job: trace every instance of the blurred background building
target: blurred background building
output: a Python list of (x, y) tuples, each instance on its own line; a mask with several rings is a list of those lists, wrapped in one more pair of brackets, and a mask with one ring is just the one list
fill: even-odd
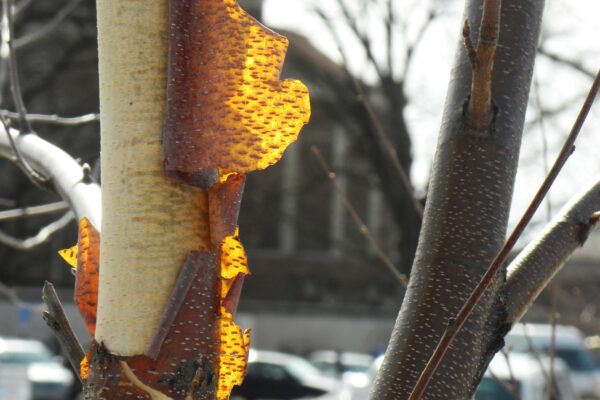
[[(377, 140), (374, 126), (347, 70), (315, 48), (308, 39), (294, 32), (277, 29), (291, 40), (283, 77), (303, 80), (311, 92), (312, 120), (278, 165), (248, 177), (240, 219), (240, 234), (248, 252), (252, 276), (246, 281), (240, 307), (240, 323), (253, 329), (256, 347), (301, 352), (322, 348), (376, 352), (384, 347), (403, 297), (403, 289), (366, 242), (310, 150), (316, 145), (337, 173), (337, 181), (385, 254), (398, 269), (408, 274), (415, 249), (420, 222), (407, 195)], [(24, 100), (29, 112), (73, 116), (98, 112), (98, 96), (95, 7), (92, 0), (17, 1), (22, 7), (16, 15), (16, 46)], [(71, 300), (74, 278), (56, 252), (76, 243), (76, 225), (72, 222), (40, 245), (26, 250), (27, 242), (0, 244), (0, 335), (47, 336), (38, 308), (17, 302), (13, 296), (38, 305), (43, 281), (48, 279), (57, 285), (71, 317), (77, 319)], [(589, 332), (600, 328), (596, 318), (600, 272), (592, 268), (600, 263), (594, 244), (587, 245), (588, 251), (580, 252), (558, 278), (558, 294), (563, 323), (575, 323)], [(380, 122), (389, 135), (405, 171), (410, 174), (413, 159), (405, 112), (408, 102), (403, 76), (383, 69), (378, 80), (359, 81)], [(36, 132), (93, 168), (95, 178), (99, 180), (99, 123), (74, 125), (34, 124)], [(34, 187), (13, 164), (0, 158), (0, 211), (61, 200), (54, 194)], [(56, 214), (0, 221), (0, 233), (14, 238), (30, 238), (61, 216)], [(0, 97), (2, 109), (13, 109), (5, 63), (0, 65)], [(528, 316), (533, 320), (547, 321), (550, 299), (546, 294)], [(239, 1), (260, 20), (262, 16), (263, 0)], [(76, 321), (77, 330), (84, 336), (83, 323)]]

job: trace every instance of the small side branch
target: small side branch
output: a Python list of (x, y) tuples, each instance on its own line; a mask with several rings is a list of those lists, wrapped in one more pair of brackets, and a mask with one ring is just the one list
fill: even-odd
[(65, 210), (69, 207), (68, 203), (64, 201), (56, 202), (38, 206), (27, 207), (3, 211), (0, 211), (0, 221), (10, 220), (18, 218), (34, 216), (47, 214)]
[(36, 235), (25, 239), (21, 239), (15, 238), (5, 233), (0, 230), (0, 244), (3, 244), (19, 250), (25, 251), (30, 250), (46, 242), (52, 235), (65, 227), (73, 220), (74, 216), (73, 212), (69, 211), (62, 216), (62, 217), (42, 228), (40, 230)]
[(508, 268), (508, 278), (502, 292), (505, 298), (509, 324), (518, 322), (545, 287), (562, 267), (575, 250), (584, 244), (589, 232), (598, 222), (600, 215), (597, 211), (600, 207), (600, 175), (594, 182), (573, 198), (536, 238), (512, 261)]
[(463, 29), (463, 35), (472, 66), (472, 79), (471, 94), (468, 107), (467, 122), (479, 130), (489, 125), (492, 119), (492, 81), (495, 58), (500, 32), (500, 25), (502, 0), (485, 0), (483, 7), (483, 13), (477, 46), (475, 49), (470, 37), (470, 27), (468, 21), (466, 21)]
[(80, 364), (85, 356), (83, 349), (76, 336), (64, 312), (62, 305), (52, 284), (46, 281), (43, 288), (43, 294), (42, 298), (48, 309), (43, 315), (44, 320), (53, 332), (60, 343), (70, 364), (79, 377)]
[[(65, 117), (57, 115), (39, 114), (30, 114), (32, 113), (26, 115), (27, 119), (32, 123), (40, 123), (60, 125), (71, 126), (79, 125), (94, 122), (98, 122), (100, 118), (98, 113), (93, 113), (72, 117)], [(19, 113), (6, 110), (0, 110), (0, 115), (6, 118), (15, 119), (20, 118)]]
[(396, 266), (389, 260), (375, 239), (374, 239), (365, 223), (360, 217), (349, 200), (348, 197), (337, 181), (335, 173), (331, 169), (325, 160), (320, 151), (316, 146), (312, 146), (311, 150), (318, 161), (323, 171), (327, 176), (335, 190), (341, 198), (345, 208), (358, 228), (360, 233), (368, 242), (377, 256), (387, 268), (404, 287), (408, 287), (408, 280), (406, 276), (400, 272)]

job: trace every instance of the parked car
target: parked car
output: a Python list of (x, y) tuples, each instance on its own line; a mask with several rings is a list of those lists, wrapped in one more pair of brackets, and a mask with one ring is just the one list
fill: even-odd
[(548, 396), (550, 361), (548, 357), (538, 357), (528, 354), (509, 353), (508, 358), (498, 352), (492, 360), (481, 381), (475, 395), (476, 400), (578, 400), (569, 371), (565, 363), (555, 358), (553, 367), (552, 396)]
[(312, 352), (306, 358), (325, 375), (341, 379), (344, 382), (355, 387), (360, 388), (367, 386), (370, 382), (368, 372), (374, 359), (372, 355), (353, 352), (339, 352), (332, 350), (321, 350)]
[(29, 385), (33, 400), (66, 400), (74, 379), (71, 371), (64, 367), (59, 359), (54, 356), (43, 343), (35, 340), (8, 338), (0, 338), (0, 375), (19, 374), (28, 378), (22, 385)]
[[(558, 325), (556, 329), (555, 338), (555, 356), (564, 361), (570, 370), (575, 388), (580, 398), (585, 399), (600, 399), (600, 367), (589, 349), (585, 346), (583, 334), (575, 327)], [(527, 353), (536, 352), (543, 355), (550, 355), (552, 328), (549, 324), (516, 324), (506, 338), (506, 348), (513, 352)]]
[(303, 358), (283, 353), (268, 351), (261, 351), (250, 349), (247, 373), (242, 385), (234, 388), (231, 396), (232, 400), (287, 400), (298, 399), (333, 400), (351, 400), (351, 389), (339, 380), (324, 376), (311, 364)]

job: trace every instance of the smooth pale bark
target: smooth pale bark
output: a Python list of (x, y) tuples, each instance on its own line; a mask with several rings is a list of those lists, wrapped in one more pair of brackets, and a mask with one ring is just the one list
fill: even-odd
[[(20, 153), (33, 168), (44, 176), (51, 178), (51, 182), (54, 189), (69, 205), (78, 219), (86, 217), (100, 230), (101, 209), (100, 204), (100, 186), (96, 183), (86, 181), (83, 169), (79, 163), (63, 150), (34, 134), (20, 135), (18, 131), (11, 128), (10, 132)], [(0, 157), (13, 159), (13, 151), (3, 126), (0, 123)]]
[(155, 331), (179, 272), (189, 251), (207, 248), (206, 236), (208, 232), (204, 211), (206, 202), (203, 192), (164, 177), (161, 138), (166, 96), (168, 15), (167, 0), (97, 0), (99, 51), (102, 167), (102, 206), (103, 212), (99, 298), (96, 340), (103, 343), (112, 354), (134, 355), (145, 353)]
[[(374, 400), (397, 400), (406, 399), (446, 328), (450, 318), (454, 317), (482, 276), (504, 241), (529, 90), (544, 4), (544, 0), (504, 0), (501, 29), (491, 96), (497, 109), (490, 129), (476, 130), (466, 125), (463, 113), (469, 97), (471, 78), (471, 66), (461, 38), (458, 54), (451, 78), (419, 243), (408, 288), (380, 371), (370, 397)], [(469, 399), (490, 357), (502, 344), (502, 336), (507, 327), (502, 324), (489, 328), (488, 320), (494, 316), (501, 322), (502, 307), (496, 307), (496, 299), (501, 282), (496, 282), (479, 304), (453, 344), (425, 393), (424, 399)], [(474, 32), (478, 32), (483, 0), (467, 0), (465, 15)]]

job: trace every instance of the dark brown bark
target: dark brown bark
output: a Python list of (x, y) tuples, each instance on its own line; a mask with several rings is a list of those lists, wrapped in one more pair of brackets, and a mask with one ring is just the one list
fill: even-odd
[[(489, 128), (480, 130), (469, 127), (464, 118), (464, 108), (467, 103), (471, 85), (471, 66), (467, 52), (461, 42), (450, 85), (425, 213), (425, 217), (409, 286), (380, 372), (370, 399), (406, 399), (444, 331), (450, 318), (455, 315), (479, 281), (504, 241), (522, 131), (544, 3), (544, 0), (505, 0), (503, 4), (501, 31), (492, 85), (492, 93), (495, 115)], [(499, 286), (498, 281), (477, 307), (447, 355), (425, 394), (424, 399), (466, 399), (472, 394), (492, 346), (489, 340), (496, 330), (502, 331), (506, 327), (498, 326), (490, 332), (487, 323), (492, 313), (502, 313), (502, 309), (494, 307)], [(469, 0), (464, 17), (469, 20), (474, 30), (478, 30), (483, 0)]]

